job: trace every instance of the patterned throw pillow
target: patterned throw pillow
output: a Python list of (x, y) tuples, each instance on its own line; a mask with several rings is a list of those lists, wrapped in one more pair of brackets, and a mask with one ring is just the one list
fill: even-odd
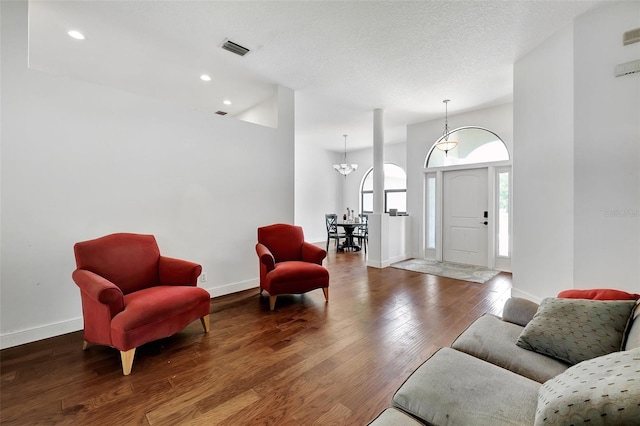
[(535, 419), (535, 425), (632, 425), (640, 422), (640, 348), (629, 351), (618, 352), (582, 362), (569, 368), (564, 372), (544, 383), (538, 393), (538, 402)]
[(520, 347), (550, 356), (572, 364), (620, 350), (626, 326), (635, 302), (631, 301), (606, 301), (575, 299), (546, 298), (541, 303), (534, 317), (527, 325), (519, 337), (516, 344)]
[(640, 348), (640, 300), (638, 300), (633, 310), (632, 309), (632, 314), (627, 327), (624, 345), (622, 350), (628, 350), (638, 348)]

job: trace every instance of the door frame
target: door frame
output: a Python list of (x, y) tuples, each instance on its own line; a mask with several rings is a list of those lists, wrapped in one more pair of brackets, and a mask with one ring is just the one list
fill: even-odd
[[(512, 251), (508, 258), (502, 257), (498, 259), (497, 250), (497, 214), (498, 210), (497, 175), (498, 171), (510, 170), (511, 182), (513, 171), (511, 160), (505, 161), (481, 163), (442, 167), (425, 168), (423, 175), (423, 212), (422, 216), (423, 230), (421, 238), (421, 250), (425, 258), (443, 261), (443, 210), (444, 172), (471, 169), (487, 169), (487, 179), (488, 215), (487, 262), (487, 267), (491, 269), (497, 268), (504, 271), (511, 272), (511, 260), (513, 256)], [(427, 248), (429, 228), (428, 207), (428, 179), (435, 175), (435, 248)], [(513, 224), (513, 213), (510, 207), (509, 212), (509, 224)], [(513, 187), (511, 183), (510, 202), (512, 204), (513, 194)], [(510, 234), (510, 242), (514, 235)]]

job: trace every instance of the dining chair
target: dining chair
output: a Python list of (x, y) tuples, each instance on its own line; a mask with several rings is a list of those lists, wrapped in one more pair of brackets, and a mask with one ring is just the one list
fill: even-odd
[(325, 218), (327, 234), (327, 239), (326, 250), (328, 251), (330, 239), (336, 239), (336, 251), (337, 251), (339, 244), (340, 239), (346, 237), (346, 233), (339, 233), (337, 225), (337, 218), (338, 218), (337, 214), (325, 214)]
[(365, 254), (367, 253), (368, 237), (368, 216), (364, 213), (361, 217), (361, 221), (362, 225), (353, 233), (353, 237), (358, 240), (358, 244), (364, 247)]

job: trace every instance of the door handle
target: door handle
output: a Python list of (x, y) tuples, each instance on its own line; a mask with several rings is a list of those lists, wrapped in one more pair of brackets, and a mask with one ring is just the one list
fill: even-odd
[(481, 221), (483, 222), (478, 222), (481, 224), (488, 225), (488, 221)]

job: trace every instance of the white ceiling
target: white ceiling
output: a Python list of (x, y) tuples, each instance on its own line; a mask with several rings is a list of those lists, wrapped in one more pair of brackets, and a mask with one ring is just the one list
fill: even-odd
[[(207, 111), (225, 110), (233, 115), (271, 96), (278, 84), (295, 90), (297, 143), (309, 143), (342, 152), (345, 132), (348, 136), (348, 150), (372, 146), (373, 108), (385, 110), (385, 143), (404, 142), (407, 124), (442, 117), (444, 113), (443, 99), (448, 98), (450, 114), (512, 101), (513, 63), (581, 13), (604, 3), (600, 1), (223, 1), (90, 1), (29, 1), (30, 67), (156, 97)], [(252, 50), (246, 57), (236, 56), (218, 47), (227, 38)], [(87, 38), (82, 41), (72, 39), (65, 33), (72, 28), (81, 31)], [(213, 81), (206, 83), (198, 78), (203, 72), (211, 75)], [(231, 99), (232, 106), (222, 105), (224, 99)]]

